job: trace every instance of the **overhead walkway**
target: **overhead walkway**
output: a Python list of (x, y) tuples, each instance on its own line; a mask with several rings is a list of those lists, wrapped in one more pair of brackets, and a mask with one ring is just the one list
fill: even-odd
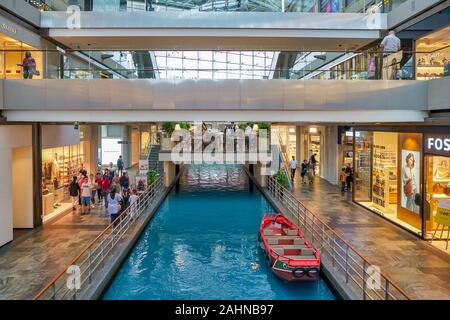
[(301, 47), (304, 51), (329, 50), (355, 50), (371, 43), (381, 37), (381, 32), (387, 29), (387, 14), (345, 13), (261, 12), (175, 12), (171, 11), (159, 12), (80, 12), (76, 13), (56, 11), (41, 12), (41, 28), (47, 30), (46, 35), (71, 48), (86, 50), (91, 49), (114, 50), (126, 48), (130, 50), (165, 50), (169, 48), (180, 50), (297, 50)]
[(152, 79), (124, 80), (120, 79), (62, 80), (53, 79), (37, 80), (0, 80), (0, 87), (2, 115), (9, 121), (82, 121), (116, 122), (155, 121), (194, 121), (200, 119), (206, 121), (277, 121), (281, 122), (304, 121), (333, 122), (407, 122), (424, 121), (431, 102), (435, 108), (447, 101), (448, 89), (429, 99), (428, 94), (429, 90), (437, 91), (449, 82), (449, 77), (431, 81), (377, 80), (217, 80), (172, 80)]

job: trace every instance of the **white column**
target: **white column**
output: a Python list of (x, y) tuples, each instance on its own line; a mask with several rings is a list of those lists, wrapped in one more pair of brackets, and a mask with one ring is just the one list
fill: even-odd
[[(32, 227), (33, 215), (33, 207), (32, 203), (33, 195), (33, 184), (31, 148), (32, 142), (32, 129), (31, 125), (5, 125), (0, 127), (0, 162), (2, 165), (2, 183), (0, 183), (0, 201), (1, 205), (0, 216), (0, 247), (8, 242), (13, 240), (13, 232), (14, 222), (17, 222), (17, 227)], [(14, 219), (14, 208), (25, 211), (17, 213), (17, 219)], [(18, 163), (13, 163), (13, 154), (15, 152)], [(27, 168), (25, 172), (21, 172), (23, 168)], [(22, 150), (17, 151), (17, 148), (25, 148)], [(29, 175), (27, 181), (25, 175)], [(20, 187), (20, 194), (17, 193)], [(20, 164), (20, 168), (16, 166)]]

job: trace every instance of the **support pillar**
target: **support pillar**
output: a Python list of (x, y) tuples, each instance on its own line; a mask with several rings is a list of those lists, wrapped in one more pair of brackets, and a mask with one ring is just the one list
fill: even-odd
[(42, 224), (42, 190), (41, 186), (42, 176), (42, 132), (40, 123), (32, 123), (32, 148), (33, 170), (33, 222), (34, 228)]

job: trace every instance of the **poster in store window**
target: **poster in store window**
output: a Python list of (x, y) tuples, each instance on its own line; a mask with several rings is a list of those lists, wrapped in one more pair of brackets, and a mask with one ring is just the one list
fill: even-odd
[(420, 212), (421, 195), (420, 194), (420, 152), (416, 151), (406, 150), (402, 150), (401, 165), (401, 206), (406, 209), (419, 214)]

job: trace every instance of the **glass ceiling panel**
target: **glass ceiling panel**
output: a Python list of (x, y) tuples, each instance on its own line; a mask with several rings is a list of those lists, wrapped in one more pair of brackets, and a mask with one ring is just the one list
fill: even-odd
[(271, 70), (275, 52), (247, 51), (168, 51), (155, 51), (156, 67), (159, 71), (159, 78), (179, 79), (183, 78), (194, 79), (261, 79), (268, 78)]

